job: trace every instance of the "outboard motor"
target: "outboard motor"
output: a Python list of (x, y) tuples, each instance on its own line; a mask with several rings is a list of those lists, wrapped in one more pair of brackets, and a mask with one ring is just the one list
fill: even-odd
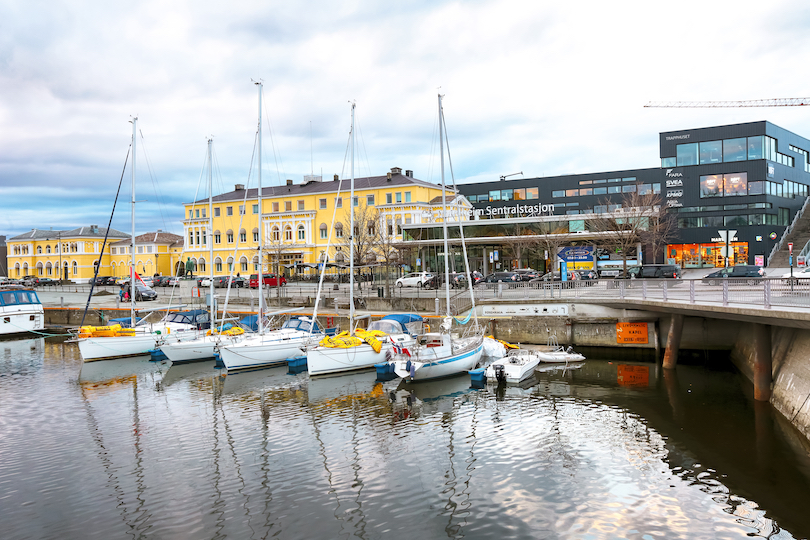
[(504, 366), (500, 364), (496, 364), (494, 367), (495, 373), (495, 377), (498, 383), (502, 384), (506, 382), (506, 375), (504, 370)]
[(566, 349), (566, 353), (572, 354), (571, 353), (573, 352), (573, 348), (574, 347), (570, 346)]

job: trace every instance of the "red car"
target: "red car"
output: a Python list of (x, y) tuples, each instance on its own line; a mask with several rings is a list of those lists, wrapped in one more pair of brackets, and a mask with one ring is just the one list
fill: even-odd
[[(278, 277), (274, 274), (263, 274), (263, 285), (265, 286), (272, 287), (283, 286), (287, 284), (287, 280), (283, 275)], [(258, 288), (259, 281), (258, 278), (258, 274), (251, 274), (249, 281), (249, 288)]]

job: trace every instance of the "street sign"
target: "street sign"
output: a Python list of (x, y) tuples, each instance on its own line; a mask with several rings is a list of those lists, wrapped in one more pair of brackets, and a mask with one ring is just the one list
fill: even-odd
[(789, 252), (792, 256), (793, 250), (793, 244), (794, 243), (790, 242), (788, 244), (789, 250)]

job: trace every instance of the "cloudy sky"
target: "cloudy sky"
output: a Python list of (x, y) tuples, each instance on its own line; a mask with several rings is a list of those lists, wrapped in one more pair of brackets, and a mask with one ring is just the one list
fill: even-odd
[[(140, 117), (136, 191), (138, 233), (159, 229), (182, 233), (182, 205), (198, 193), (208, 135), (213, 136), (217, 168), (214, 193), (230, 191), (235, 183), (248, 183), (257, 121), (257, 91), (250, 79), (264, 80), (264, 132), (263, 185), (277, 185), (289, 178), (298, 183), (304, 174), (349, 174), (344, 161), (350, 120), (349, 100), (356, 101), (359, 133), (356, 175), (381, 175), (394, 166), (412, 170), (418, 179), (439, 182), (436, 142), (437, 92), (442, 92), (457, 183), (488, 181), (519, 171), (528, 177), (658, 166), (658, 132), (765, 119), (810, 138), (810, 108), (724, 109), (644, 109), (646, 102), (669, 100), (735, 100), (810, 96), (810, 73), (803, 61), (810, 57), (810, 4), (783, 1), (565, 2), (500, 0), (456, 2), (438, 0), (409, 2), (151, 1), (128, 3), (73, 0), (69, 2), (0, 0), (0, 234), (11, 236), (36, 228), (64, 229), (108, 222), (131, 137), (130, 116)], [(129, 181), (127, 176), (113, 223), (114, 228), (130, 232)]]

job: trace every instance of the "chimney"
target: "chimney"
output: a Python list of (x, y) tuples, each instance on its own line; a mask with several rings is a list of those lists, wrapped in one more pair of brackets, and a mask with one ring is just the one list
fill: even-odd
[(245, 189), (244, 184), (236, 184), (235, 187), (235, 191), (240, 191)]
[(413, 171), (411, 170), (406, 170), (405, 176), (412, 178), (413, 176)]
[(339, 179), (339, 178), (338, 174), (334, 174), (334, 181), (338, 181)]
[(291, 179), (287, 179), (286, 181), (286, 185), (288, 186), (292, 186), (293, 184), (293, 180)]
[(389, 172), (387, 174), (387, 180), (389, 183), (392, 179), (392, 174), (393, 173)]
[(398, 167), (392, 167), (391, 169), (391, 173), (397, 175), (401, 175), (402, 173), (402, 169)]

